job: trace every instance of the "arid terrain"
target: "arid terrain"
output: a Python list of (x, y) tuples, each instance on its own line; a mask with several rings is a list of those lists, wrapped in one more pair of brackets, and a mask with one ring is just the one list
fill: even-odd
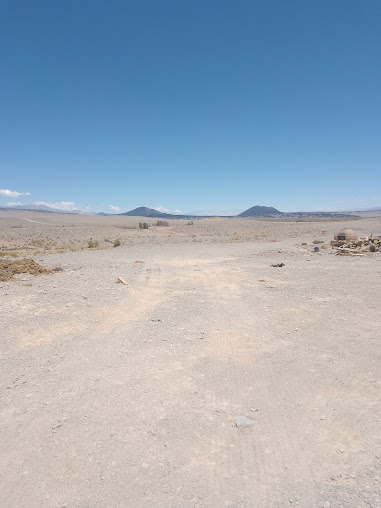
[[(186, 508), (190, 507), (279, 508), (288, 506), (332, 508), (381, 507), (380, 343), (381, 335), (381, 251), (360, 256), (337, 256), (329, 245), (337, 229), (351, 228), (360, 236), (381, 235), (380, 217), (333, 221), (290, 221), (235, 219), (170, 220), (168, 226), (156, 226), (156, 220), (117, 216), (66, 215), (20, 211), (0, 211), (0, 247), (3, 260), (30, 257), (42, 266), (56, 271), (43, 275), (22, 274), (0, 283), (1, 381), (0, 504), (2, 508), (56, 507), (79, 508), (99, 507)], [(138, 223), (148, 222), (150, 229), (140, 229)], [(121, 276), (129, 285), (115, 282)]]

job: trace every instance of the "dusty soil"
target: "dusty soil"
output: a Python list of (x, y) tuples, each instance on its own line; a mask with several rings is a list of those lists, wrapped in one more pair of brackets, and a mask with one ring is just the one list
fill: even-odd
[[(201, 221), (196, 226), (178, 225), (141, 232), (136, 230), (121, 247), (97, 250), (87, 249), (34, 257), (35, 261), (46, 267), (61, 265), (64, 271), (37, 277), (28, 274), (16, 275), (14, 280), (0, 283), (1, 377), (0, 506), (5, 507), (224, 507), (381, 507), (380, 363), (381, 253), (358, 257), (339, 257), (326, 248), (314, 254), (312, 241), (318, 238), (328, 244), (335, 230), (349, 226), (362, 236), (381, 233), (380, 219), (364, 219), (347, 223), (269, 223), (262, 221)], [(25, 235), (47, 237), (65, 221), (82, 220), (65, 216), (23, 225)], [(102, 219), (89, 225), (93, 237), (110, 236), (116, 226)], [(0, 214), (1, 237), (5, 243), (14, 223)], [(41, 221), (48, 214), (34, 214), (32, 220)], [(130, 285), (114, 283), (121, 275)], [(185, 232), (192, 229), (197, 242)], [(284, 262), (282, 269), (269, 266)], [(73, 231), (83, 225), (76, 222)]]

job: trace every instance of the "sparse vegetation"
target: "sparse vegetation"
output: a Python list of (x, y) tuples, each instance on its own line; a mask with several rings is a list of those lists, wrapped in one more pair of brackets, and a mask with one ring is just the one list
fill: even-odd
[(93, 240), (92, 238), (87, 242), (88, 244), (88, 248), (94, 248), (98, 247), (99, 244), (97, 240)]
[(116, 247), (117, 247), (121, 246), (121, 242), (120, 239), (116, 239), (113, 244), (114, 249)]
[(12, 258), (18, 257), (19, 254), (17, 252), (13, 251), (0, 251), (0, 257), (4, 257), (7, 256), (14, 257)]
[(134, 225), (124, 225), (122, 226), (116, 226), (119, 228), (127, 230), (135, 230), (138, 228)]

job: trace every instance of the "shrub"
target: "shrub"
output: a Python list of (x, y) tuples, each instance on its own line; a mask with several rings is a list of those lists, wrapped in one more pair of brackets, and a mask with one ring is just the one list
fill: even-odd
[(305, 243), (300, 244), (303, 246), (306, 246), (308, 244), (304, 242)]
[(139, 223), (139, 228), (142, 229), (148, 229), (149, 227), (148, 223)]
[(121, 242), (120, 239), (116, 239), (114, 242), (113, 246), (114, 248), (116, 247), (121, 246)]
[(88, 245), (88, 248), (96, 248), (98, 245), (98, 241), (91, 239), (87, 241)]
[(313, 244), (321, 244), (325, 242), (321, 240), (320, 240), (315, 240), (314, 239)]
[(166, 227), (170, 224), (167, 221), (157, 220), (156, 226), (161, 227)]

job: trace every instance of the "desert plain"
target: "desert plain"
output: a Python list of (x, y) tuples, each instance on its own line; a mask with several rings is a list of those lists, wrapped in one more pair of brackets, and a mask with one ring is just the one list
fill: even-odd
[[(0, 211), (0, 250), (14, 259), (29, 257), (53, 272), (45, 275), (22, 274), (0, 284), (0, 396), (0, 504), (1, 508), (58, 507), (154, 507), (177, 508), (200, 507), (279, 508), (287, 506), (334, 508), (381, 506), (380, 344), (381, 334), (381, 251), (360, 256), (337, 256), (329, 244), (337, 230), (351, 227), (359, 237), (381, 234), (380, 216), (345, 220), (293, 221), (210, 218), (192, 220), (169, 220), (166, 226), (157, 226), (155, 219), (114, 216), (71, 215), (20, 211)], [(139, 229), (139, 223), (148, 222), (149, 229)], [(128, 284), (115, 282), (121, 276)]]

